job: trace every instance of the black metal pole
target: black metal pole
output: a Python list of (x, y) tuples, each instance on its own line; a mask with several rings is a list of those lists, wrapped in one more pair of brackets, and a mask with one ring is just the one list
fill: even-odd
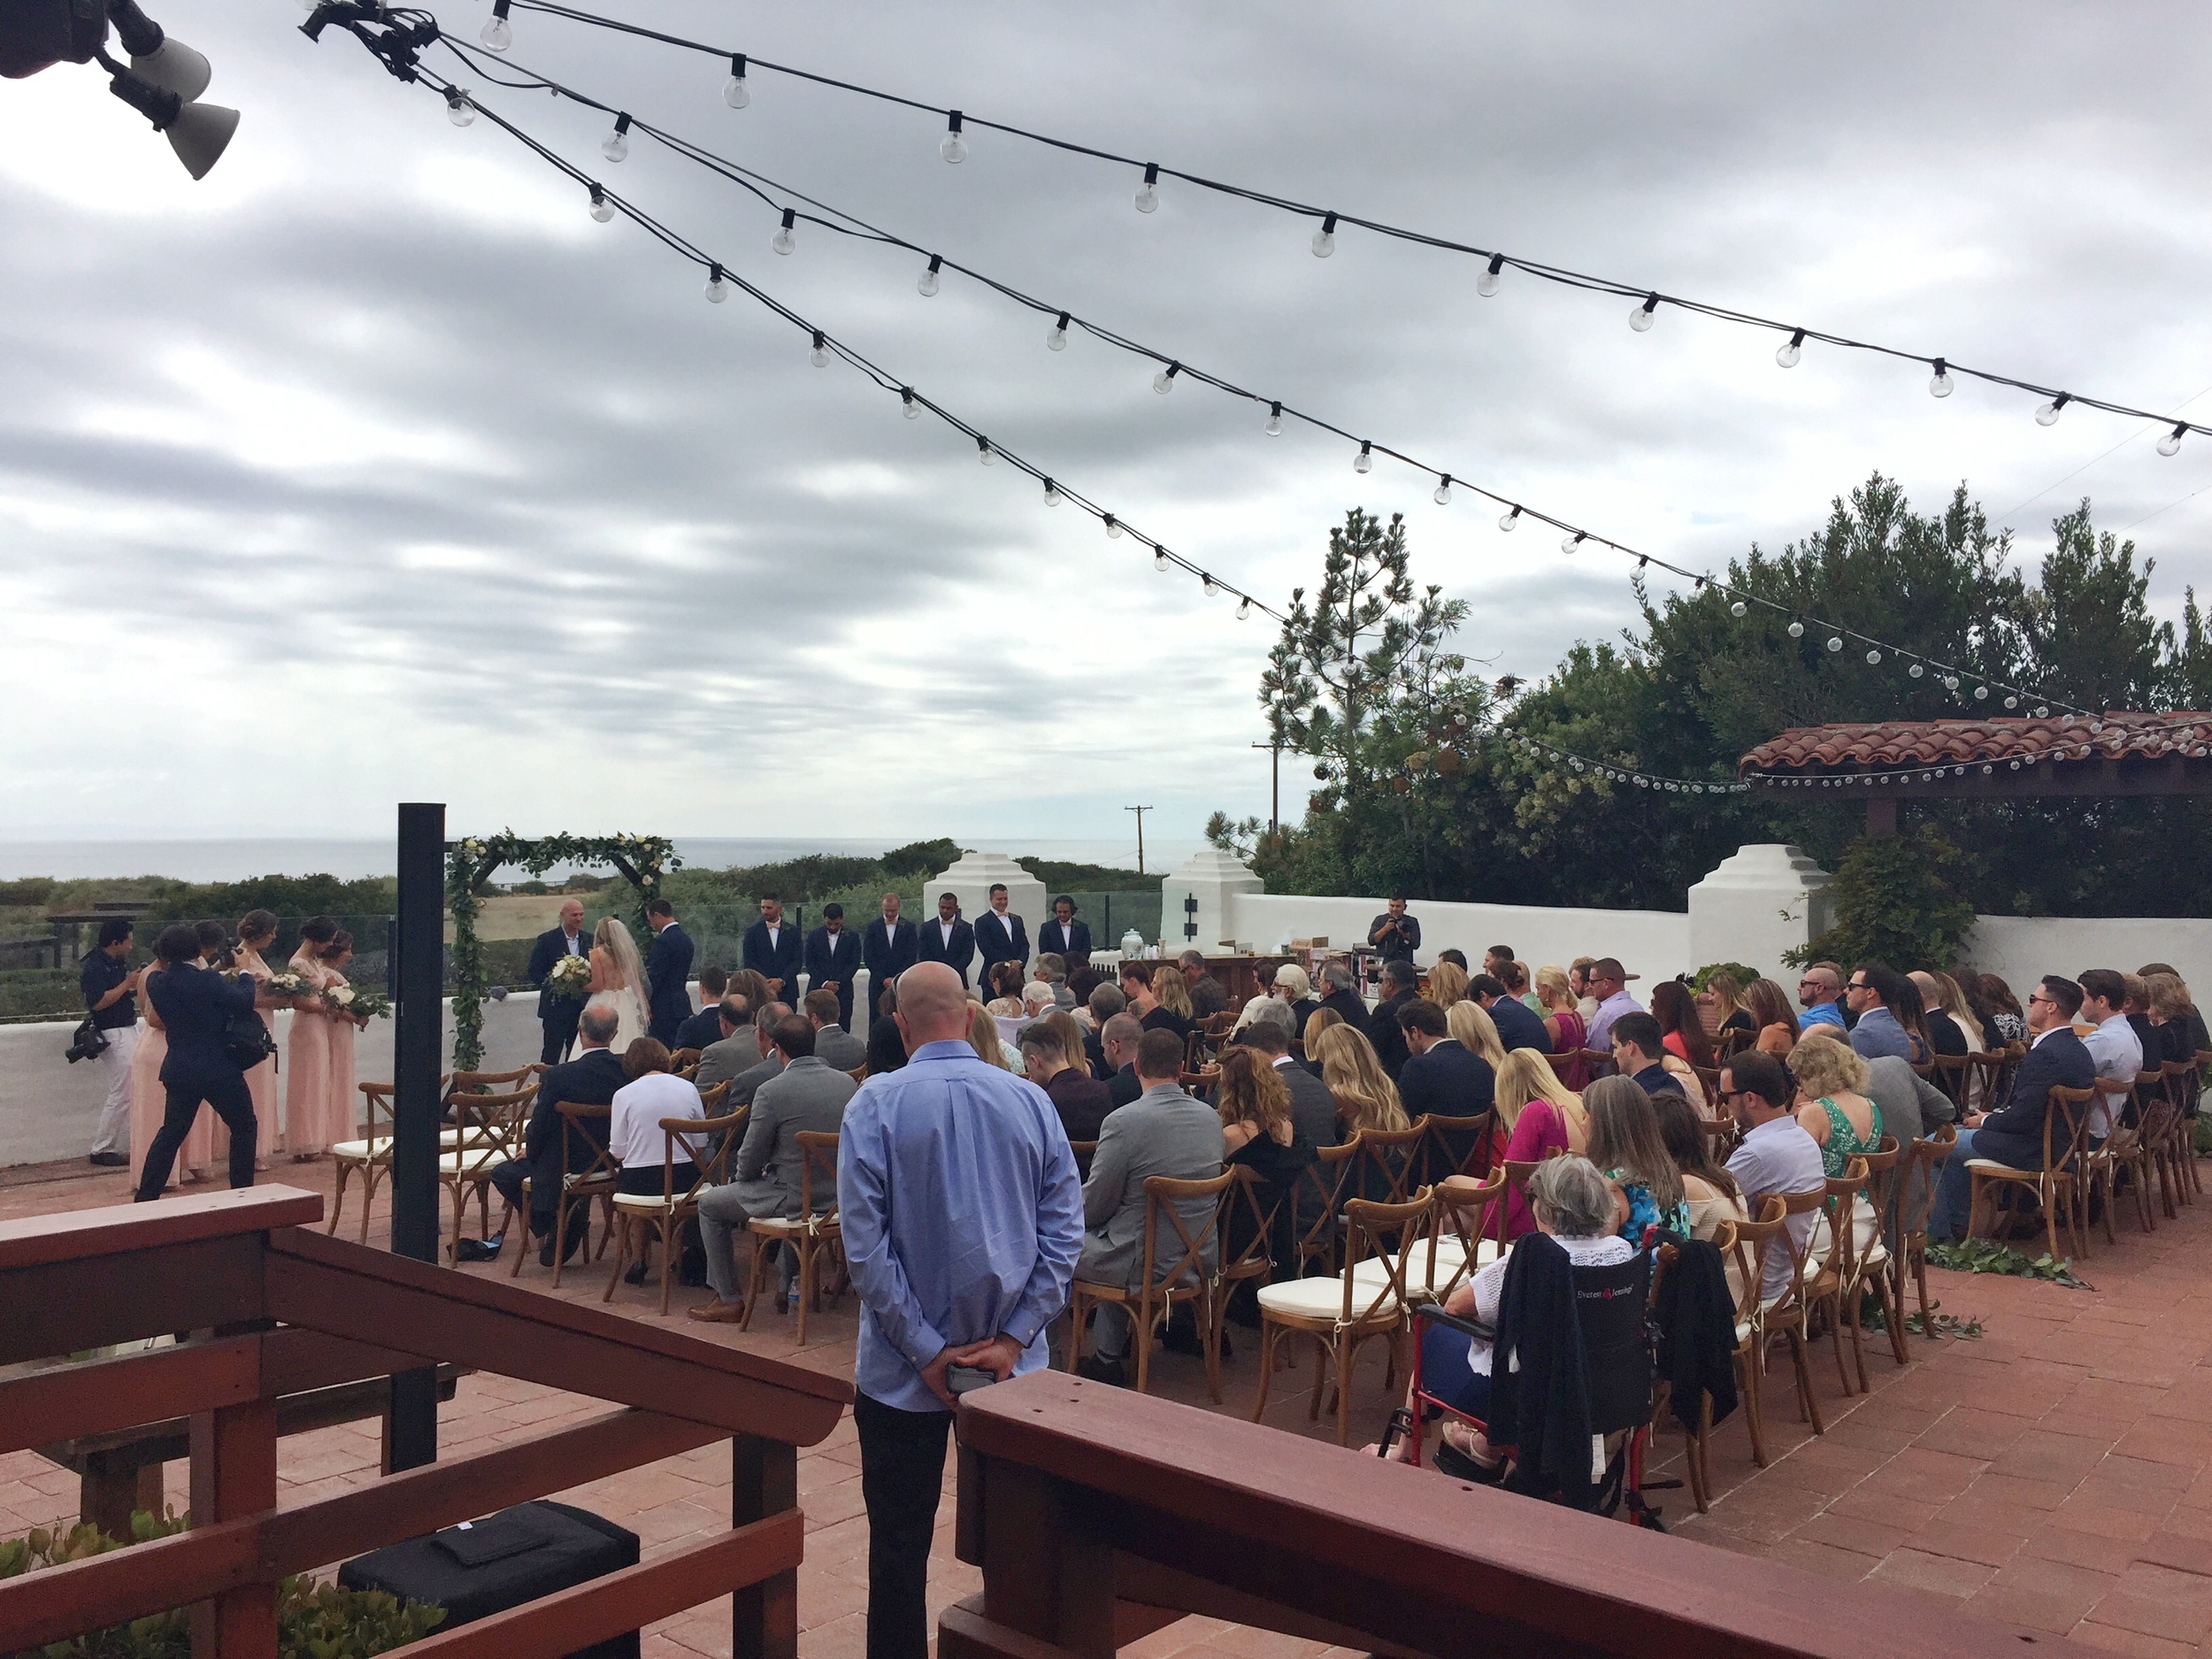
[[(397, 918), (392, 933), (398, 949), (390, 969), (395, 1022), (394, 1143), (389, 1180), (392, 1199), (391, 1251), (425, 1262), (435, 1262), (439, 1245), (438, 1183), (439, 1083), (442, 1049), (442, 938), (446, 809), (442, 803), (403, 803), (398, 806)], [(390, 1381), (388, 1471), (433, 1463), (436, 1456), (436, 1378), (434, 1367), (394, 1374)]]

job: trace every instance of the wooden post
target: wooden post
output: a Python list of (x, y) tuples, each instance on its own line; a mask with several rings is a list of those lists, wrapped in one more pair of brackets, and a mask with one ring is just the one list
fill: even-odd
[(1116, 1650), (1113, 1551), (1087, 1536), (1061, 1483), (1034, 1469), (985, 1456), (974, 1464), (988, 1488), (983, 1509), (984, 1616), (989, 1620), (1089, 1659), (1111, 1659)]
[(1877, 795), (1868, 799), (1866, 826), (1868, 836), (1880, 838), (1894, 837), (1897, 833), (1898, 802), (1894, 795)]
[[(437, 1260), (440, 1232), (437, 1171), (442, 1023), (444, 806), (437, 803), (402, 803), (398, 809), (398, 917), (393, 934), (399, 948), (390, 972), (395, 1007), (391, 1242), (392, 1252), (429, 1263)], [(387, 1472), (420, 1466), (436, 1458), (436, 1383), (434, 1367), (397, 1373), (392, 1378)]]
[[(732, 1659), (796, 1659), (798, 1632), (795, 1570), (783, 1571), (733, 1593)], [(733, 1438), (733, 1527), (742, 1527), (797, 1507), (795, 1446), (757, 1436), (741, 1435)]]
[[(237, 1520), (275, 1509), (277, 1488), (276, 1468), (277, 1433), (274, 1399), (265, 1398), (193, 1416), (190, 1420), (191, 1512), (195, 1524), (202, 1526)], [(276, 1659), (275, 1583), (265, 1580), (226, 1591), (194, 1607), (191, 1618), (193, 1659)]]

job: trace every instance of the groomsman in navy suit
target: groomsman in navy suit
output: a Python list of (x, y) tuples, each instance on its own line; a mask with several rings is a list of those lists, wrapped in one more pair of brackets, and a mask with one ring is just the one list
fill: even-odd
[(647, 905), (647, 920), (657, 930), (644, 966), (651, 994), (649, 1013), (649, 1035), (673, 1048), (680, 1028), (692, 1012), (688, 987), (695, 943), (676, 923), (672, 903), (657, 898)]
[(959, 974), (964, 986), (968, 980), (968, 969), (975, 956), (976, 941), (973, 926), (960, 917), (956, 895), (948, 892), (940, 895), (938, 918), (922, 925), (918, 931), (918, 961), (943, 961)]
[(1018, 967), (1025, 964), (1030, 951), (1023, 918), (1008, 911), (1009, 890), (1004, 884), (993, 884), (988, 894), (990, 908), (975, 926), (975, 940), (982, 958), (979, 983), (988, 987), (991, 970), (1000, 961), (1011, 961)]
[(914, 924), (900, 917), (900, 896), (895, 892), (883, 895), (879, 917), (872, 920), (864, 931), (862, 944), (863, 958), (871, 978), (871, 995), (879, 999), (884, 987), (918, 959), (918, 936)]
[(803, 940), (797, 929), (783, 918), (780, 894), (764, 894), (759, 900), (760, 919), (751, 926), (743, 936), (741, 966), (757, 972), (769, 980), (775, 999), (796, 1007), (798, 977), (803, 966)]
[(1070, 972), (1087, 965), (1093, 948), (1090, 930), (1086, 923), (1074, 920), (1075, 904), (1071, 895), (1062, 895), (1053, 900), (1054, 919), (1041, 927), (1039, 944), (1040, 952), (1062, 956)]
[(831, 902), (823, 907), (824, 922), (805, 937), (803, 964), (809, 981), (809, 992), (826, 988), (836, 991), (839, 1003), (839, 1023), (849, 1031), (852, 1014), (854, 977), (862, 963), (859, 936), (844, 931), (842, 905)]

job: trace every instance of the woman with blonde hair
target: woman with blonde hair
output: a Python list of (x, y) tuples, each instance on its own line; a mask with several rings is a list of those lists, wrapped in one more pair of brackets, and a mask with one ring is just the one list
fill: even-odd
[(1368, 1039), (1340, 1020), (1321, 1031), (1313, 1045), (1322, 1079), (1334, 1097), (1347, 1135), (1362, 1129), (1392, 1133), (1406, 1130), (1409, 1125), (1397, 1091)]
[(968, 1039), (979, 1057), (988, 1064), (1009, 1071), (1013, 1070), (1006, 1056), (1000, 1038), (996, 1018), (983, 1006), (971, 1002)]
[[(1752, 1016), (1743, 1006), (1743, 989), (1733, 975), (1724, 970), (1716, 970), (1708, 979), (1705, 989), (1695, 996), (1701, 1023), (1709, 1023), (1716, 1036), (1735, 1029), (1755, 1033)], [(1709, 1023), (1704, 1018), (1709, 1010)]]
[(1155, 968), (1152, 979), (1153, 993), (1159, 1003), (1188, 1026), (1195, 1020), (1186, 979), (1180, 970), (1173, 965), (1161, 965)]
[(1569, 1089), (1578, 1089), (1588, 1081), (1586, 1064), (1578, 1057), (1587, 1045), (1587, 1027), (1566, 971), (1555, 964), (1547, 964), (1535, 970), (1534, 983), (1553, 1054), (1564, 1058), (1563, 1080)]
[(1321, 1074), (1317, 1047), (1318, 1041), (1324, 1033), (1344, 1024), (1341, 1016), (1334, 1010), (1315, 1008), (1305, 1021), (1300, 1042), (1307, 1069), (1317, 1077)]
[(1447, 1014), (1448, 1034), (1467, 1050), (1482, 1057), (1495, 1074), (1506, 1062), (1506, 1052), (1490, 1015), (1478, 1003), (1470, 999), (1449, 1005)]
[(590, 975), (586, 987), (587, 1005), (611, 1009), (617, 1016), (617, 1033), (608, 1049), (618, 1056), (626, 1052), (631, 1041), (648, 1033), (649, 1023), (645, 1011), (649, 1005), (649, 983), (628, 927), (613, 915), (602, 918), (595, 930), (588, 955)]
[(1426, 999), (1448, 1009), (1462, 1002), (1467, 996), (1469, 977), (1465, 970), (1448, 961), (1439, 961), (1429, 972), (1427, 985), (1423, 994)]
[[(1580, 1097), (1561, 1083), (1545, 1057), (1528, 1048), (1511, 1051), (1497, 1071), (1494, 1099), (1505, 1141), (1500, 1157), (1513, 1163), (1538, 1163), (1557, 1153), (1582, 1154), (1587, 1146), (1589, 1119)], [(1535, 1224), (1518, 1191), (1509, 1191), (1505, 1237), (1515, 1238), (1532, 1230)]]
[(1931, 972), (1930, 975), (1938, 988), (1938, 1003), (1951, 1018), (1966, 1037), (1970, 1052), (1982, 1052), (1987, 1048), (1987, 1039), (1978, 1018), (1970, 1006), (1958, 980), (1952, 975), (1939, 970)]
[(1831, 1179), (1841, 1178), (1851, 1158), (1874, 1150), (1884, 1134), (1881, 1109), (1863, 1094), (1868, 1077), (1867, 1064), (1830, 1026), (1801, 1039), (1786, 1061), (1797, 1088), (1799, 1125), (1820, 1145), (1824, 1172)]

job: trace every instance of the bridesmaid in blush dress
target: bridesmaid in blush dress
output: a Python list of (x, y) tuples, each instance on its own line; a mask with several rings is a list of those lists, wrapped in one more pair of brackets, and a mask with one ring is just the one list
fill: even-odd
[[(326, 1126), (327, 1145), (357, 1138), (359, 1100), (356, 1068), (356, 1040), (358, 1030), (366, 1026), (367, 1019), (333, 1012), (325, 1016), (328, 1036), (328, 1062)], [(340, 928), (319, 956), (327, 987), (345, 987), (349, 983), (342, 971), (353, 955), (353, 939), (349, 932)]]
[[(254, 910), (241, 918), (238, 926), (239, 941), (235, 953), (235, 967), (252, 975), (259, 984), (255, 1008), (273, 1035), (276, 1010), (289, 1005), (289, 1000), (270, 995), (265, 987), (273, 973), (260, 953), (274, 941), (278, 918), (267, 910)], [(244, 1074), (257, 1120), (257, 1171), (267, 1171), (278, 1146), (280, 1104), (275, 1055), (271, 1055)]]
[[(286, 1144), (295, 1162), (303, 1162), (322, 1155), (334, 1140), (348, 1138), (326, 1133), (326, 1125), (334, 1116), (326, 1102), (330, 1082), (330, 1020), (318, 995), (302, 995), (291, 1002), (295, 1010), (284, 1058)], [(318, 916), (303, 924), (301, 943), (288, 964), (288, 970), (299, 976), (304, 988), (319, 993), (326, 981), (319, 956), (339, 931), (333, 919)]]

